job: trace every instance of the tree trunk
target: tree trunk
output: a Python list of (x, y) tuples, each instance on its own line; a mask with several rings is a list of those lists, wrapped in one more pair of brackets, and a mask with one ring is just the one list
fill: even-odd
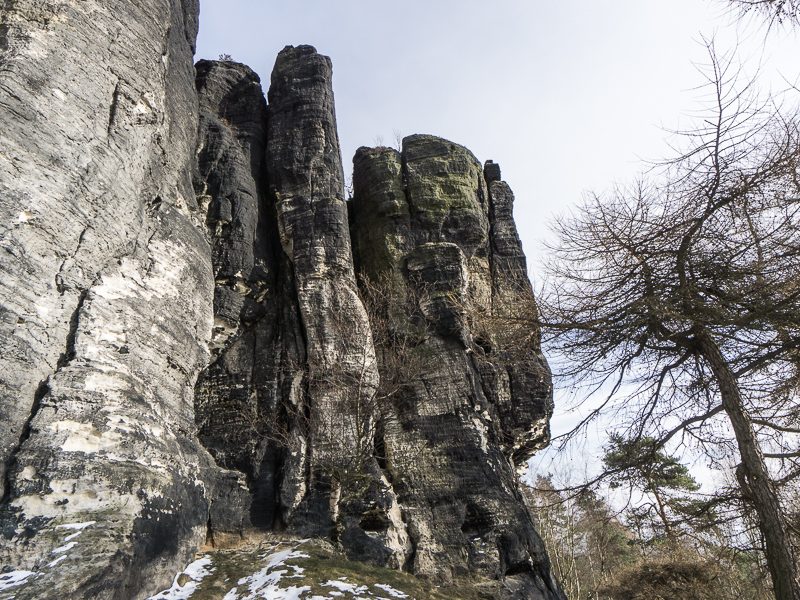
[(653, 482), (646, 478), (648, 489), (653, 495), (656, 501), (656, 509), (664, 527), (665, 538), (670, 542), (674, 542), (674, 534), (666, 512), (665, 505), (657, 486)]
[(733, 428), (740, 454), (742, 468), (748, 483), (747, 490), (757, 513), (760, 530), (765, 541), (767, 562), (777, 600), (800, 600), (800, 571), (792, 549), (787, 521), (781, 507), (777, 491), (768, 471), (750, 419), (745, 410), (738, 382), (715, 341), (707, 331), (703, 329), (696, 336), (701, 354), (708, 363), (719, 385), (723, 407)]

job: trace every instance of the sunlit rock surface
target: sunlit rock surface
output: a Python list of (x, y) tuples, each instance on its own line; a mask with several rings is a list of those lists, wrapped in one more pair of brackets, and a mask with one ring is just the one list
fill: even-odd
[(3, 5), (0, 27), (0, 210), (4, 224), (0, 237), (0, 440), (3, 492), (0, 513), (0, 567), (37, 574), (13, 592), (16, 598), (130, 598), (154, 589), (205, 540), (212, 499), (222, 489), (233, 505), (241, 475), (221, 472), (195, 436), (193, 396), (196, 377), (209, 361), (207, 344), (211, 333), (213, 286), (210, 249), (200, 229), (190, 175), (198, 120), (192, 54), (197, 25), (197, 5), (193, 2), (154, 0), (123, 5), (97, 0), (50, 3), (22, 0)]

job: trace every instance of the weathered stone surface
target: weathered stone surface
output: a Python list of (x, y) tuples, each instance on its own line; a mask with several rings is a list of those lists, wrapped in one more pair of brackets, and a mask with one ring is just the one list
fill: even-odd
[[(201, 438), (221, 465), (246, 472), (253, 497), (250, 519), (258, 527), (284, 526), (305, 534), (336, 536), (336, 531), (381, 563), (403, 564), (388, 545), (408, 545), (389, 484), (384, 481), (373, 456), (374, 404), (377, 372), (368, 319), (356, 288), (333, 105), (330, 61), (309, 47), (287, 48), (279, 55), (272, 78), (268, 116), (247, 120), (245, 115), (266, 111), (259, 91), (248, 86), (249, 101), (242, 100), (242, 81), (256, 81), (244, 66), (226, 63), (198, 63), (198, 85), (202, 115), (198, 173), (194, 184), (208, 215), (208, 233), (213, 239), (218, 289), (227, 287), (236, 268), (240, 291), (232, 300), (218, 293), (215, 310), (219, 333), (218, 356), (199, 380), (196, 392), (197, 414)], [(383, 533), (368, 536), (361, 524), (363, 512), (383, 514)], [(369, 471), (357, 479), (372, 491), (353, 493), (347, 472)], [(219, 224), (220, 204), (247, 217)], [(249, 111), (230, 106), (232, 102), (251, 106)], [(252, 273), (257, 273), (259, 285), (253, 286)]]
[(341, 161), (334, 110), (330, 59), (318, 54), (311, 46), (286, 47), (277, 57), (269, 92), (269, 123), (267, 141), (267, 170), (270, 189), (275, 205), (282, 249), (291, 263), (306, 346), (305, 410), (309, 417), (303, 428), (297, 427), (297, 435), (304, 435), (309, 476), (298, 505), (288, 507), (290, 523), (312, 533), (330, 532), (337, 513), (346, 470), (360, 467), (364, 458), (370, 459), (371, 434), (375, 417), (370, 409), (378, 377), (368, 318), (356, 287), (344, 193)]
[(0, 11), (0, 253), (0, 434), (0, 563), (25, 581), (11, 591), (16, 598), (136, 598), (169, 586), (170, 577), (200, 543), (255, 528), (328, 538), (353, 559), (409, 571), (441, 585), (478, 574), (498, 598), (562, 599), (516, 487), (515, 468), (547, 441), (552, 398), (548, 368), (540, 353), (535, 304), (513, 218), (513, 196), (492, 162), (484, 170), (468, 149), (431, 135), (406, 138), (402, 153), (386, 148), (360, 149), (355, 159), (355, 199), (345, 202), (329, 60), (309, 46), (286, 47), (277, 58), (266, 102), (256, 73), (230, 60), (191, 64), (198, 14), (195, 0), (148, 0), (123, 6), (103, 0), (63, 3), (15, 0)]
[(238, 326), (240, 318), (254, 319), (259, 311), (258, 306), (275, 278), (271, 269), (273, 261), (265, 219), (260, 218), (260, 206), (265, 190), (264, 170), (266, 123), (266, 104), (258, 76), (247, 67), (231, 62), (200, 61), (196, 66), (200, 119), (195, 186), (199, 204), (206, 214), (206, 224), (211, 241), (215, 284), (214, 314), (216, 319), (213, 344), (214, 348), (224, 345), (227, 335)]
[(489, 338), (494, 337), (499, 355), (507, 364), (507, 374), (494, 376), (484, 370), (487, 382), (495, 388), (506, 451), (510, 448), (515, 464), (521, 464), (549, 442), (549, 418), (552, 413), (552, 387), (548, 366), (541, 352), (539, 341), (538, 313), (527, 271), (527, 263), (513, 218), (514, 195), (507, 183), (500, 180), (500, 167), (490, 161), (485, 167), (490, 196), (492, 301)]
[(300, 450), (307, 447), (306, 441), (294, 433), (293, 417), (305, 403), (305, 341), (291, 264), (281, 249), (275, 206), (268, 192), (266, 161), (267, 129), (267, 105), (257, 76), (248, 67), (230, 62), (200, 61), (197, 66), (200, 119), (195, 187), (200, 205), (205, 208), (207, 233), (212, 241), (216, 289), (215, 298), (214, 359), (198, 380), (195, 399), (200, 438), (220, 465), (246, 473), (252, 501), (247, 519), (254, 526), (266, 528), (279, 527), (286, 517), (281, 510), (304, 488), (304, 454), (299, 452), (295, 468), (284, 469), (286, 447), (295, 443)]
[(23, 0), (5, 4), (0, 15), (0, 105), (3, 117), (0, 146), (0, 272), (0, 434), (4, 475), (0, 523), (0, 565), (28, 572), (24, 585), (13, 589), (16, 599), (61, 597), (128, 598), (156, 590), (205, 538), (211, 500), (219, 493), (236, 505), (239, 475), (221, 473), (194, 435), (193, 387), (196, 376), (208, 359), (207, 343), (211, 332), (213, 286), (209, 247), (197, 227), (190, 174), (197, 114), (192, 57), (198, 10), (194, 0), (151, 0), (123, 5), (99, 0), (53, 3)]
[[(412, 352), (422, 358), (407, 361), (406, 384), (384, 404), (383, 443), (386, 470), (397, 496), (414, 548), (409, 567), (418, 574), (445, 581), (473, 572), (487, 573), (506, 582), (497, 597), (559, 598), (560, 591), (552, 580), (543, 547), (524, 508), (520, 505), (514, 468), (547, 441), (547, 423), (552, 410), (550, 377), (538, 345), (538, 332), (531, 322), (536, 313), (524, 259), (511, 214), (512, 198), (505, 183), (490, 180), (490, 195), (480, 164), (465, 148), (433, 136), (412, 136), (404, 141), (402, 156), (389, 149), (359, 149), (354, 162), (353, 227), (358, 267), (372, 279), (391, 282), (390, 302), (412, 322), (416, 315), (406, 307), (416, 305), (424, 334)], [(382, 377), (392, 368), (392, 342), (378, 352)]]

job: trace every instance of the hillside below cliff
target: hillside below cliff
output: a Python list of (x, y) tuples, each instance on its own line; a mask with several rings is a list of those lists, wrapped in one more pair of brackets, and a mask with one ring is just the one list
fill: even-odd
[[(327, 560), (406, 577), (406, 591), (376, 579), (371, 594), (424, 598), (472, 584), (477, 597), (563, 599), (520, 493), (516, 470), (548, 442), (553, 386), (540, 348), (535, 303), (513, 217), (513, 195), (493, 162), (483, 164), (459, 144), (425, 134), (406, 137), (401, 148), (360, 148), (353, 160), (353, 197), (347, 199), (335, 117), (331, 61), (310, 46), (286, 47), (277, 58), (266, 97), (257, 74), (234, 61), (193, 61), (198, 9), (192, 0), (147, 0), (120, 10), (107, 0), (47, 4), (18, 0), (0, 11), (0, 212), (0, 422), (0, 599), (195, 597), (235, 597), (235, 589), (198, 585), (213, 569), (226, 573), (224, 548), (243, 548), (272, 532), (273, 555), (308, 538), (326, 551), (316, 564), (330, 565), (334, 592), (351, 585)], [(236, 573), (273, 577), (260, 548), (238, 554)], [(303, 585), (290, 598), (322, 597), (314, 585)], [(278, 597), (256, 586), (251, 597)]]

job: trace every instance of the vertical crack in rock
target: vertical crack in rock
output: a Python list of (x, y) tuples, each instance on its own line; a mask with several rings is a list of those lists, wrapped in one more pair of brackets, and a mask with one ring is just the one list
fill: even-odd
[(214, 326), (211, 343), (213, 361), (200, 376), (195, 387), (196, 416), (201, 440), (220, 465), (243, 472), (247, 477), (253, 501), (244, 515), (216, 514), (212, 517), (216, 528), (222, 532), (246, 525), (271, 526), (275, 519), (275, 447), (268, 440), (269, 415), (277, 411), (280, 363), (291, 350), (284, 347), (282, 327), (279, 265), (275, 258), (277, 238), (274, 222), (265, 199), (266, 104), (258, 76), (245, 66), (230, 62), (201, 61), (196, 65), (200, 112), (200, 125), (194, 183), (198, 204), (205, 212), (205, 227), (211, 243), (215, 284), (214, 303)]
[(12, 480), (11, 475), (12, 470), (16, 462), (17, 455), (25, 442), (30, 437), (32, 428), (32, 423), (39, 410), (43, 399), (49, 391), (49, 386), (47, 380), (42, 380), (36, 388), (29, 416), (23, 424), (18, 443), (9, 453), (5, 463), (3, 482), (3, 487), (0, 491), (0, 511), (6, 505), (10, 497)]
[(70, 316), (68, 329), (65, 341), (65, 349), (57, 361), (57, 368), (53, 375), (54, 375), (76, 357), (75, 342), (78, 330), (80, 319), (80, 315), (89, 292), (88, 288), (79, 291), (77, 306)]
[(64, 350), (59, 357), (54, 371), (39, 382), (34, 393), (29, 414), (22, 425), (18, 442), (12, 449), (5, 460), (4, 477), (4, 483), (0, 495), (0, 506), (7, 504), (12, 486), (11, 471), (17, 461), (17, 456), (24, 444), (30, 437), (32, 429), (32, 424), (38, 413), (43, 399), (50, 390), (49, 381), (54, 376), (75, 357), (75, 340), (81, 311), (89, 290), (81, 290), (78, 296), (77, 306), (73, 311), (69, 319), (69, 327), (65, 336)]
[(64, 351), (59, 357), (54, 371), (39, 383), (35, 391), (29, 415), (22, 427), (18, 443), (8, 455), (4, 472), (4, 484), (0, 498), (0, 506), (6, 505), (10, 495), (12, 484), (11, 470), (17, 461), (17, 456), (24, 444), (29, 438), (31, 434), (34, 420), (38, 413), (43, 400), (50, 390), (49, 381), (75, 357), (75, 340), (77, 333), (81, 311), (88, 294), (88, 289), (80, 291), (77, 304), (69, 319), (69, 327), (65, 340)]
[(115, 84), (110, 105), (108, 123), (106, 133), (108, 138), (110, 139), (115, 122), (120, 99), (120, 87), (121, 83), (118, 79)]

